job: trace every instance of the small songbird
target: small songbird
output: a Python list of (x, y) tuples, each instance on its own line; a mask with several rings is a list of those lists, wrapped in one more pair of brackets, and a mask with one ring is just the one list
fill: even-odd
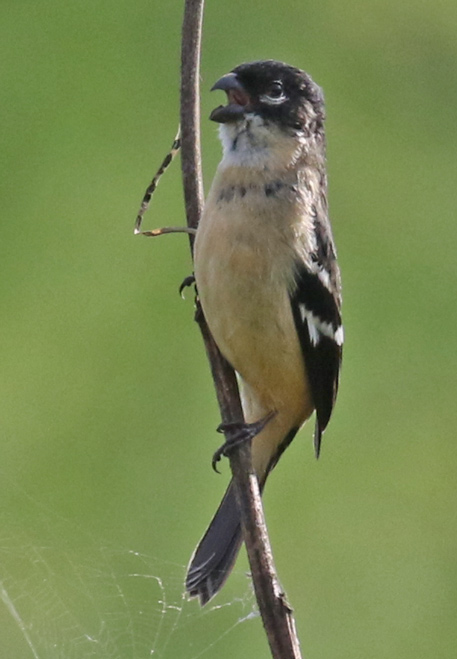
[[(252, 460), (261, 491), (269, 474), (304, 422), (316, 411), (314, 446), (318, 457), (323, 433), (329, 421), (336, 398), (342, 354), (341, 293), (340, 276), (328, 213), (324, 122), (325, 114), (322, 91), (304, 71), (281, 62), (268, 60), (242, 64), (216, 82), (212, 89), (226, 91), (228, 103), (215, 109), (209, 118), (219, 123), (223, 154), (208, 197), (195, 239), (195, 280), (204, 315), (219, 349), (241, 378), (243, 411), (248, 425), (267, 419), (252, 441)], [(242, 542), (242, 533), (233, 484), (230, 484), (213, 520), (192, 556), (186, 580), (188, 595), (199, 597), (202, 606), (219, 591), (231, 570)]]

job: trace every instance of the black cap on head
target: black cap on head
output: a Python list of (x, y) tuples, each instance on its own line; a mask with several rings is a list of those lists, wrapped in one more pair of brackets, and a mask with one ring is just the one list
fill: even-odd
[(276, 60), (261, 60), (239, 65), (215, 83), (212, 89), (221, 89), (227, 92), (229, 102), (227, 106), (221, 106), (211, 113), (211, 119), (222, 123), (241, 120), (249, 111), (258, 114), (265, 119), (283, 126), (296, 129), (303, 128), (312, 116), (315, 128), (322, 126), (325, 114), (322, 90), (316, 85), (308, 74), (297, 68)]

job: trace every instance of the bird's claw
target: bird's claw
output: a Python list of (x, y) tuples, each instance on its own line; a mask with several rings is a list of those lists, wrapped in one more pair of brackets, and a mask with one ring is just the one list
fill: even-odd
[(185, 288), (192, 286), (195, 282), (195, 277), (193, 274), (186, 277), (185, 278), (179, 287), (179, 293), (183, 298), (183, 292)]
[(217, 463), (221, 460), (221, 456), (228, 457), (232, 451), (246, 442), (249, 442), (262, 431), (269, 421), (276, 415), (276, 411), (272, 411), (257, 422), (250, 423), (240, 422), (222, 423), (217, 427), (217, 432), (225, 434), (225, 441), (217, 450), (214, 454), (212, 460), (212, 467), (218, 474)]

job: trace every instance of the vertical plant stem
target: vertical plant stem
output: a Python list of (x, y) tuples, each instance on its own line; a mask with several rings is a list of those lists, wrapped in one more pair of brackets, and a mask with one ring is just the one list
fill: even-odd
[[(257, 479), (252, 466), (250, 446), (245, 444), (231, 454), (230, 464), (235, 484), (244, 535), (256, 597), (272, 655), (276, 659), (301, 659), (300, 647), (291, 610), (279, 585), (274, 566), (271, 548), (268, 537)], [(186, 0), (182, 32), (181, 71), (181, 151), (182, 173), (187, 225), (196, 229), (202, 212), (204, 200), (201, 166), (199, 82), (201, 41), (204, 0)], [(210, 364), (223, 423), (243, 421), (243, 413), (235, 373), (219, 351), (210, 333), (201, 309), (197, 308), (196, 320), (199, 324)], [(194, 237), (190, 235), (190, 243), (192, 254)]]

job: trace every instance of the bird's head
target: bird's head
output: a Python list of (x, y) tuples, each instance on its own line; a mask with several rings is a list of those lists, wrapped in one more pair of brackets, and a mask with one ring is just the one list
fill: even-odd
[(304, 143), (317, 137), (323, 137), (323, 123), (325, 118), (324, 101), (322, 91), (304, 71), (281, 62), (270, 60), (263, 60), (240, 65), (222, 77), (213, 85), (212, 90), (222, 90), (226, 92), (228, 103), (213, 110), (210, 116), (212, 120), (222, 124), (221, 134), (225, 155), (229, 151), (238, 151), (238, 155), (246, 155), (251, 152), (274, 148), (277, 143), (287, 138)]

